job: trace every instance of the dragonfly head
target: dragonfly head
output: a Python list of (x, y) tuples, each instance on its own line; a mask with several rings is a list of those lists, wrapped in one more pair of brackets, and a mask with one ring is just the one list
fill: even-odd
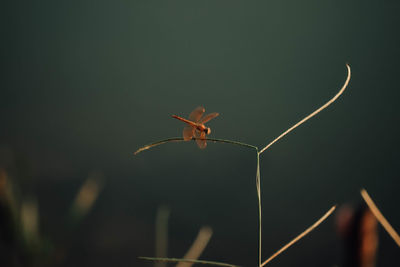
[(208, 127), (205, 129), (205, 133), (208, 135), (211, 133), (211, 129)]

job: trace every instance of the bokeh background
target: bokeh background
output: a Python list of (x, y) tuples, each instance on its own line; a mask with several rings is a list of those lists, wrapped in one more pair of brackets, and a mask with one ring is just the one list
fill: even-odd
[[(400, 3), (394, 1), (244, 1), (203, 0), (197, 1), (6, 1), (1, 7), (0, 165), (13, 189), (17, 205), (25, 207), (26, 218), (36, 221), (33, 227), (37, 239), (34, 252), (22, 248), (18, 228), (7, 222), (7, 211), (2, 218), (3, 233), (18, 232), (2, 240), (2, 259), (11, 265), (106, 266), (153, 266), (151, 262), (138, 261), (137, 256), (154, 256), (155, 222), (157, 208), (163, 205), (170, 208), (168, 257), (182, 257), (203, 225), (210, 225), (215, 233), (201, 258), (256, 267), (258, 223), (255, 178), (256, 157), (254, 151), (237, 146), (210, 143), (206, 150), (199, 150), (194, 143), (167, 144), (134, 156), (133, 152), (142, 145), (161, 139), (181, 135), (183, 124), (171, 118), (171, 114), (186, 116), (198, 105), (204, 105), (208, 112), (220, 112), (220, 116), (209, 123), (213, 137), (241, 141), (261, 147), (336, 94), (346, 78), (345, 62), (351, 64), (353, 76), (347, 91), (333, 105), (273, 146), (261, 156), (263, 212), (263, 260), (311, 224), (334, 204), (361, 204), (360, 189), (365, 187), (394, 227), (400, 230), (398, 153), (399, 145), (399, 47)], [(335, 230), (335, 220), (333, 216), (314, 232), (272, 262), (269, 266), (341, 266), (344, 258), (342, 242)], [(392, 266), (398, 259), (399, 249), (381, 227), (377, 266)], [(71, 220), (78, 193), (90, 176), (97, 186), (88, 187), (94, 200), (80, 220)]]

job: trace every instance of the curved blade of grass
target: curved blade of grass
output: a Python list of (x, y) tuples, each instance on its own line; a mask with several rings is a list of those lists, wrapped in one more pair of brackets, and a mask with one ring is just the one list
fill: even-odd
[(332, 103), (343, 93), (347, 86), (350, 80), (351, 75), (351, 71), (350, 67), (347, 63), (346, 65), (348, 72), (348, 74), (345, 82), (343, 86), (340, 90), (335, 96), (322, 106), (304, 118), (300, 121), (284, 132), (267, 145), (263, 148), (260, 150), (260, 154), (264, 152), (266, 150), (276, 142), (293, 130), (314, 116), (326, 108)]
[[(166, 143), (175, 142), (179, 142), (186, 141), (181, 137), (173, 137), (175, 138), (171, 138), (160, 140), (155, 142), (144, 146), (135, 151), (134, 156), (143, 151)], [(225, 143), (242, 146), (258, 150), (259, 149), (255, 146), (248, 144), (236, 141), (231, 140), (219, 139), (211, 138), (207, 138), (207, 141), (209, 141), (221, 143)], [(196, 141), (196, 137), (191, 140)]]
[(311, 226), (295, 238), (284, 246), (265, 261), (262, 263), (261, 267), (265, 266), (268, 263), (284, 251), (302, 238), (314, 229), (321, 223), (329, 216), (330, 216), (335, 209), (336, 209), (336, 205), (335, 205), (327, 212), (317, 221)]
[(201, 264), (214, 265), (218, 266), (231, 267), (239, 267), (238, 265), (234, 265), (226, 263), (217, 262), (213, 261), (198, 260), (188, 259), (170, 258), (164, 258), (146, 257), (137, 257), (140, 259), (152, 261), (157, 261), (176, 262), (187, 262)]
[(377, 207), (365, 189), (361, 189), (361, 194), (363, 198), (376, 218), (397, 244), (400, 248), (400, 237), (399, 235), (390, 224), (383, 215)]
[[(206, 247), (211, 238), (213, 232), (212, 228), (207, 226), (203, 226), (200, 230), (195, 240), (192, 245), (184, 256), (184, 259), (198, 259)], [(180, 261), (176, 266), (177, 267), (190, 267), (194, 264), (190, 262), (184, 262)]]

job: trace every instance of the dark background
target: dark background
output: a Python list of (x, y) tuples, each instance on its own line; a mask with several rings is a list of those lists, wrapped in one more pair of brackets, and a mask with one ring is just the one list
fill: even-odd
[[(273, 146), (261, 156), (263, 212), (263, 260), (311, 224), (334, 204), (361, 203), (360, 188), (366, 188), (396, 230), (400, 230), (398, 182), (399, 116), (399, 89), (398, 85), (400, 50), (399, 24), (400, 4), (396, 1), (184, 1), (6, 1), (1, 6), (0, 155), (0, 163), (19, 187), (20, 199), (35, 198), (39, 206), (40, 232), (55, 247), (70, 244), (59, 266), (152, 266), (152, 263), (138, 261), (137, 256), (154, 256), (154, 225), (156, 210), (161, 204), (170, 207), (169, 257), (182, 257), (202, 225), (210, 225), (215, 233), (201, 258), (251, 266), (257, 265), (257, 202), (255, 182), (255, 151), (236, 146), (210, 143), (206, 150), (199, 150), (194, 143), (166, 144), (135, 156), (131, 153), (144, 144), (164, 138), (180, 136), (183, 124), (170, 118), (171, 114), (186, 116), (195, 106), (204, 105), (208, 112), (220, 112), (220, 116), (209, 123), (213, 137), (241, 141), (262, 147), (283, 131), (333, 97), (346, 80), (346, 61), (351, 65), (353, 76), (347, 91), (333, 105)], [(343, 246), (336, 233), (333, 216), (316, 230), (272, 262), (269, 266), (342, 266)], [(93, 208), (74, 230), (66, 234), (65, 223), (71, 203), (83, 182), (93, 170), (104, 174), (104, 186)], [(398, 261), (399, 248), (381, 228), (378, 266), (389, 266)]]

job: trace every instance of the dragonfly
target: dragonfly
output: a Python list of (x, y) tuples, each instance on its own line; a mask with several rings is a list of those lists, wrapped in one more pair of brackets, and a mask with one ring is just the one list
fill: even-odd
[(196, 142), (199, 148), (202, 149), (206, 148), (207, 145), (206, 140), (206, 135), (209, 135), (211, 133), (211, 129), (203, 125), (220, 114), (216, 112), (203, 116), (205, 111), (205, 107), (199, 106), (193, 110), (190, 114), (188, 119), (186, 119), (176, 115), (172, 115), (172, 117), (188, 124), (183, 128), (183, 138), (186, 142), (194, 138), (196, 139)]

